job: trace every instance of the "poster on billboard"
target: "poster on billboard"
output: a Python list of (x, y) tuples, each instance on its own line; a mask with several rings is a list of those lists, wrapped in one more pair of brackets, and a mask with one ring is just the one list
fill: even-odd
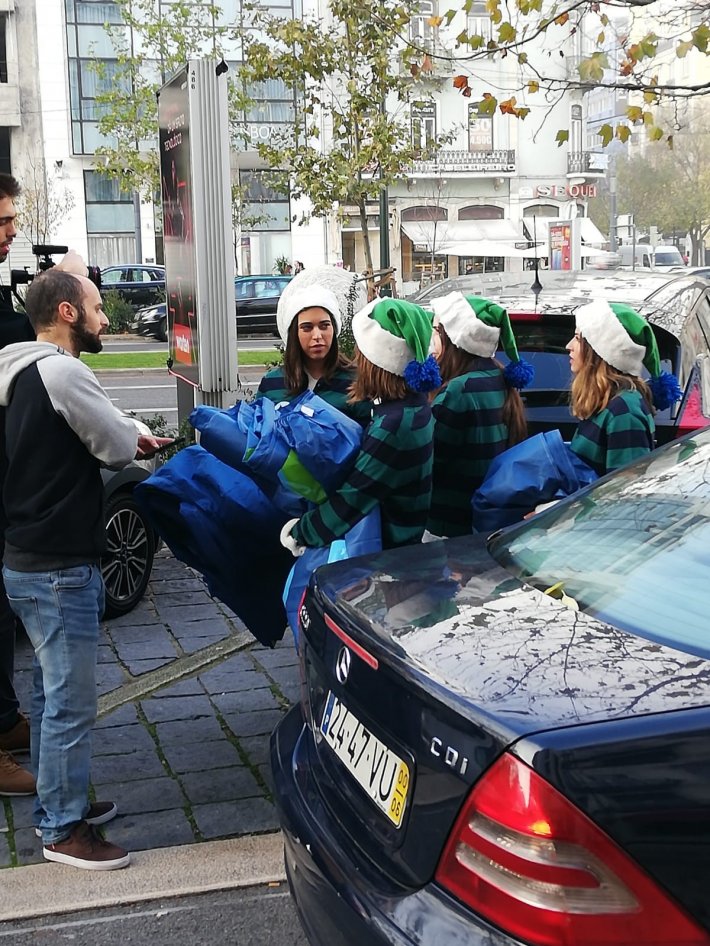
[(199, 345), (193, 188), (190, 149), (190, 113), (188, 95), (188, 68), (184, 67), (160, 91), (158, 99), (161, 186), (163, 212), (164, 252), (166, 272), (166, 290), (170, 353), (173, 373), (195, 387), (199, 382)]
[(581, 242), (580, 219), (550, 220), (548, 224), (549, 258), (550, 269), (568, 271), (581, 269)]

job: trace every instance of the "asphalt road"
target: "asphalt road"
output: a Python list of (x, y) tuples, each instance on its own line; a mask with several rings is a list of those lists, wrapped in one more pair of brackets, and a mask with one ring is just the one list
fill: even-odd
[(308, 946), (286, 884), (275, 887), (255, 887), (156, 901), (146, 901), (139, 904), (57, 915), (22, 921), (4, 922), (0, 928), (0, 943), (6, 940), (16, 946), (46, 946), (69, 943), (73, 946), (127, 946), (131, 944), (150, 944), (154, 946), (173, 946), (177, 943), (195, 946)]

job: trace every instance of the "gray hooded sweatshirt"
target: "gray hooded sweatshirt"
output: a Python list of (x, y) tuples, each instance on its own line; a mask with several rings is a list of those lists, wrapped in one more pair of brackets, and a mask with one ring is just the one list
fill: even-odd
[(134, 422), (115, 408), (90, 369), (79, 360), (55, 345), (43, 341), (11, 344), (0, 351), (0, 411), (2, 498), (5, 523), (5, 565), (20, 571), (41, 571), (97, 562), (104, 550), (105, 536), (101, 466), (119, 470), (135, 457), (138, 432)]

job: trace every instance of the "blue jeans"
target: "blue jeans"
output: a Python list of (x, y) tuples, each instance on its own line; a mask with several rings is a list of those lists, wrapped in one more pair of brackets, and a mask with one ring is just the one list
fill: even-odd
[(8, 597), (12, 609), (23, 622), (35, 652), (31, 714), (31, 759), (37, 778), (37, 801), (35, 807), (35, 821), (40, 828), (44, 845), (64, 840), (86, 813), (89, 805), (90, 733), (97, 717), (96, 669), (99, 623), (104, 603), (104, 588), (100, 568), (96, 565), (83, 565), (49, 572), (20, 572), (4, 567), (3, 572)]

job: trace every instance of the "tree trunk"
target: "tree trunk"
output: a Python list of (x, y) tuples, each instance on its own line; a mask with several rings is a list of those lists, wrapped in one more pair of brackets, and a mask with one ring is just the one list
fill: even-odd
[(367, 221), (366, 203), (362, 199), (358, 204), (365, 257), (365, 272), (368, 277), (367, 285), (368, 289), (368, 300), (371, 301), (375, 294), (374, 289), (374, 280), (373, 276), (374, 270)]

